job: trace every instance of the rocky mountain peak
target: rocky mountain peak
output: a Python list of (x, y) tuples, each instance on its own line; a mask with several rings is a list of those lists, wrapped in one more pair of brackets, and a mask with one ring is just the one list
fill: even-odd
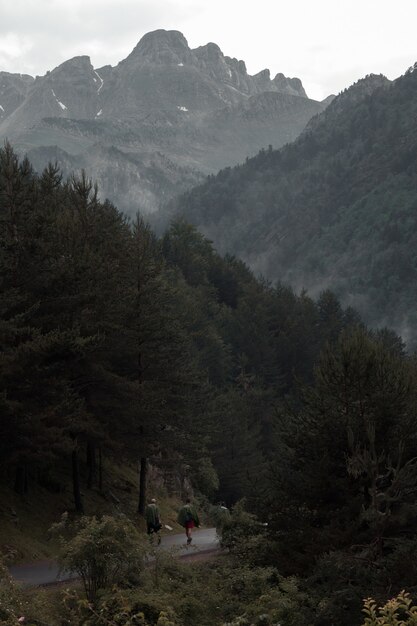
[(141, 39), (130, 55), (128, 56), (126, 60), (138, 59), (147, 62), (159, 64), (173, 64), (184, 63), (192, 61), (192, 55), (187, 41), (182, 33), (178, 31), (160, 29), (146, 34)]
[(287, 78), (283, 73), (278, 73), (273, 80), (273, 84), (277, 87), (279, 91), (283, 91), (291, 94), (300, 96), (307, 97), (307, 95), (302, 84), (301, 80), (298, 78)]
[(212, 61), (217, 61), (220, 59), (224, 59), (224, 56), (219, 46), (212, 42), (210, 42), (205, 45), (197, 48), (192, 51), (197, 57), (199, 59), (214, 62)]
[(60, 117), (74, 117), (81, 118), (92, 117), (97, 107), (96, 103), (98, 88), (101, 83), (93, 67), (89, 56), (77, 56), (63, 63), (47, 75), (41, 84), (43, 102), (47, 99), (51, 107), (51, 113), (55, 116), (57, 111)]
[(90, 72), (94, 69), (91, 63), (90, 56), (85, 55), (74, 57), (64, 62), (58, 66), (52, 71), (47, 73), (47, 75), (57, 75), (61, 73), (75, 73)]
[(237, 72), (245, 76), (247, 75), (247, 70), (245, 62), (242, 60), (238, 60), (238, 59), (225, 56), (225, 59), (228, 65), (232, 68)]
[[(219, 46), (212, 42), (194, 49), (189, 48), (186, 38), (179, 31), (159, 29), (143, 36), (130, 55), (115, 68), (117, 75), (119, 68), (129, 83), (129, 90), (132, 90), (132, 70), (135, 74), (135, 84), (141, 84), (141, 93), (143, 93), (143, 84), (149, 80), (149, 90), (161, 92), (166, 88), (163, 86), (156, 88), (156, 81), (163, 80), (170, 83), (172, 78), (172, 72), (175, 66), (175, 75), (178, 86), (175, 97), (177, 99), (194, 93), (195, 97), (188, 98), (187, 102), (195, 110), (205, 108), (210, 110), (223, 103), (235, 103), (239, 97), (233, 90), (236, 90), (246, 97), (266, 91), (273, 91), (305, 97), (307, 96), (299, 79), (286, 78), (283, 74), (278, 74), (272, 82), (269, 69), (265, 69), (254, 76), (248, 75), (244, 61), (225, 56)], [(176, 106), (183, 111), (189, 108), (185, 101)], [(133, 108), (129, 105), (129, 114), (133, 114)], [(157, 80), (156, 76), (155, 71), (159, 72)], [(154, 102), (150, 108), (154, 109)], [(145, 78), (142, 72), (147, 73)], [(121, 103), (124, 109), (125, 104)]]
[(75, 168), (86, 168), (99, 181), (104, 193), (126, 211), (139, 203), (150, 210), (188, 184), (199, 182), (202, 176), (243, 159), (269, 144), (278, 147), (296, 137), (311, 117), (321, 109), (320, 104), (300, 97), (301, 83), (281, 75), (272, 82), (269, 70), (264, 70), (253, 76), (248, 73), (244, 61), (224, 55), (220, 47), (213, 41), (191, 50), (181, 31), (160, 29), (144, 35), (129, 56), (115, 66), (93, 67), (88, 56), (76, 56), (34, 80), (29, 77), (2, 74), (0, 88), (0, 139), (7, 137), (30, 151), (35, 144), (43, 149), (37, 153), (37, 168), (47, 154), (63, 163), (66, 174)]
[(211, 42), (192, 50), (192, 52), (196, 60), (196, 65), (202, 70), (216, 80), (218, 80), (223, 83), (230, 83), (235, 84), (236, 82), (234, 75), (237, 69), (230, 64), (228, 57), (225, 57), (219, 46), (216, 44)]
[(80, 119), (93, 118), (97, 112), (97, 99), (100, 82), (88, 56), (77, 56), (66, 61), (41, 77), (37, 76), (27, 91), (26, 96), (21, 105), (16, 107), (5, 121), (4, 132), (8, 133), (10, 129), (26, 129), (39, 122), (44, 118), (67, 118)]
[(267, 91), (270, 86), (271, 79), (270, 76), (270, 70), (268, 69), (264, 69), (259, 72), (253, 76), (253, 79), (256, 85), (257, 89), (263, 91)]

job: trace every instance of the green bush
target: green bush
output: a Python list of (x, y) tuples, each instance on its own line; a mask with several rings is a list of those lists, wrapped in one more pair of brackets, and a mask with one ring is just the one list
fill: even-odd
[(214, 525), (218, 534), (221, 535), (224, 529), (230, 526), (232, 520), (230, 510), (224, 506), (220, 505), (211, 505), (209, 509), (209, 517), (210, 523)]
[(124, 516), (116, 517), (104, 516), (100, 519), (93, 517), (84, 517), (71, 525), (65, 516), (61, 523), (54, 526), (52, 530), (60, 536), (61, 547), (59, 557), (59, 563), (62, 570), (77, 573), (81, 578), (88, 601), (94, 603), (97, 599), (98, 592), (116, 585), (124, 585), (132, 578), (137, 581), (138, 577), (144, 566), (145, 547), (143, 540), (134, 525)]
[(0, 559), (0, 626), (49, 626), (54, 626), (61, 623), (62, 606), (60, 592), (37, 588), (23, 590), (18, 584), (14, 582), (7, 569)]
[(246, 609), (244, 614), (221, 626), (306, 626), (311, 624), (310, 617), (306, 609), (309, 603), (309, 599), (306, 594), (300, 591), (296, 579), (292, 578), (290, 579), (283, 579), (277, 584), (273, 586), (265, 586), (264, 593), (260, 594), (256, 599), (247, 604)]
[(98, 601), (94, 606), (86, 598), (82, 598), (76, 590), (66, 591), (64, 599), (64, 609), (61, 618), (61, 624), (67, 626), (182, 626), (189, 623), (200, 623), (198, 619), (190, 622), (179, 619), (176, 612), (170, 605), (170, 601), (176, 599), (163, 594), (159, 595), (133, 589), (122, 589), (115, 587), (102, 593)]
[(235, 505), (229, 519), (224, 521), (222, 525), (222, 534), (221, 545), (234, 557), (241, 563), (245, 563), (249, 565), (255, 565), (267, 562), (266, 555), (269, 548), (269, 543), (267, 539), (267, 527), (262, 524), (253, 514), (248, 513), (245, 509), (245, 503), (242, 501)]
[(20, 624), (19, 619), (25, 616), (26, 608), (22, 595), (15, 584), (13, 582), (6, 567), (0, 562), (0, 626), (17, 626)]
[(366, 616), (363, 626), (417, 626), (417, 606), (412, 606), (412, 601), (408, 593), (403, 591), (384, 605), (378, 608), (376, 602), (372, 599), (366, 599), (364, 602), (364, 612)]

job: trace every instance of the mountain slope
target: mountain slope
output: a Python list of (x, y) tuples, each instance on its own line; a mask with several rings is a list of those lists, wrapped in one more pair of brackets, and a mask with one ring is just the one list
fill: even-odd
[(212, 239), (220, 250), (238, 254), (254, 268), (273, 280), (282, 279), (299, 288), (305, 287), (314, 294), (327, 287), (334, 289), (346, 303), (355, 306), (370, 324), (390, 324), (413, 344), (417, 337), (417, 295), (415, 289), (417, 277), (417, 104), (417, 71), (412, 69), (393, 83), (381, 76), (369, 76), (338, 96), (322, 114), (314, 118), (296, 142), (277, 151), (264, 151), (243, 166), (221, 172), (203, 185), (180, 199), (174, 207)]
[(32, 77), (28, 75), (16, 74), (0, 71), (0, 123), (4, 121), (25, 99), (28, 92), (34, 81)]
[[(7, 99), (7, 115), (0, 122), (0, 137), (9, 139), (20, 152), (27, 152), (30, 159), (40, 168), (56, 158), (66, 174), (84, 167), (99, 183), (102, 195), (108, 197), (126, 212), (151, 211), (174, 194), (202, 181), (203, 176), (243, 160), (269, 144), (277, 147), (297, 137), (311, 118), (326, 106), (307, 98), (300, 80), (279, 74), (272, 79), (268, 70), (249, 76), (244, 62), (225, 56), (215, 43), (192, 50), (183, 35), (177, 31), (158, 30), (144, 36), (129, 56), (114, 67), (93, 68), (89, 57), (81, 56), (67, 61), (42, 77), (35, 78), (8, 75), (8, 84), (14, 81), (14, 96)], [(122, 174), (127, 162), (133, 175), (109, 182), (109, 171), (118, 171)], [(172, 180), (172, 185), (154, 183), (150, 180)]]

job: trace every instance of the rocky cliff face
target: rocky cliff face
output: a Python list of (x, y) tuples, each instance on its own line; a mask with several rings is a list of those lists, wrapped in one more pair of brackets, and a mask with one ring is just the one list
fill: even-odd
[(277, 147), (297, 136), (312, 116), (323, 109), (323, 105), (308, 99), (299, 79), (278, 74), (272, 80), (268, 69), (253, 76), (248, 74), (244, 62), (225, 56), (216, 44), (211, 43), (192, 50), (181, 32), (158, 30), (144, 36), (128, 57), (114, 67), (93, 68), (89, 57), (81, 56), (67, 61), (42, 77), (32, 77), (0, 73), (0, 137), (10, 139), (20, 151), (27, 151), (39, 168), (55, 157), (66, 172), (83, 167), (102, 182), (102, 192), (129, 213), (139, 208), (150, 211), (172, 194), (201, 179), (203, 175), (243, 160), (269, 144)]
[(14, 74), (2, 71), (0, 74), (0, 123), (8, 117), (24, 101), (29, 89), (35, 80), (30, 75)]
[(10, 129), (14, 131), (30, 128), (45, 117), (60, 117), (80, 119), (85, 118), (89, 119), (93, 118), (97, 110), (97, 83), (98, 79), (88, 56), (80, 56), (65, 62), (43, 77), (37, 77), (27, 91), (22, 103), (10, 114), (7, 121), (2, 125), (5, 130)]

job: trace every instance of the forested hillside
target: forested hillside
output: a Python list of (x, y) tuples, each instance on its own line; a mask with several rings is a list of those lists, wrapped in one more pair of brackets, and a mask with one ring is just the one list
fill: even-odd
[[(417, 464), (416, 361), (405, 354), (402, 339), (388, 329), (368, 331), (353, 308), (343, 309), (333, 293), (325, 290), (316, 301), (285, 286), (258, 281), (242, 261), (215, 253), (212, 244), (184, 220), (175, 221), (160, 240), (138, 216), (131, 224), (111, 203), (98, 201), (96, 189), (86, 177), (63, 182), (59, 171), (51, 165), (39, 176), (6, 145), (0, 152), (0, 456), (3, 517), (12, 489), (36, 511), (38, 490), (58, 491), (63, 477), (71, 477), (73, 497), (70, 518), (93, 513), (85, 507), (86, 491), (103, 492), (101, 465), (105, 458), (120, 466), (139, 466), (137, 509), (144, 512), (147, 471), (158, 469), (168, 492), (194, 493), (204, 502), (224, 500), (233, 512), (223, 531), (223, 542), (229, 556), (196, 575), (156, 560), (155, 572), (137, 565), (134, 530), (125, 517), (98, 520), (80, 517), (79, 536), (65, 545), (93, 559), (107, 527), (106, 550), (128, 550), (123, 568), (134, 562), (135, 572), (118, 579), (117, 588), (102, 582), (101, 594), (82, 599), (66, 594), (59, 618), (50, 625), (113, 624), (235, 626), (246, 624), (297, 626), (360, 626), (363, 598), (372, 595), (383, 601), (404, 588), (415, 593)], [(13, 593), (0, 569), (0, 619), (14, 626), (18, 623)]]
[[(354, 312), (343, 312), (333, 294), (325, 292), (316, 304), (305, 296), (298, 297), (283, 285), (273, 288), (256, 280), (242, 262), (228, 257), (222, 259), (194, 228), (182, 222), (175, 222), (162, 240), (158, 240), (139, 217), (130, 224), (111, 204), (98, 202), (96, 190), (85, 177), (62, 183), (60, 173), (50, 165), (40, 177), (34, 174), (28, 161), (19, 162), (9, 145), (0, 152), (2, 353), (1, 360), (1, 458), (9, 478), (19, 493), (29, 490), (31, 482), (53, 472), (66, 456), (72, 456), (76, 508), (82, 511), (78, 471), (78, 452), (87, 447), (90, 461), (89, 486), (97, 479), (99, 455), (123, 455), (126, 460), (142, 458), (142, 472), (146, 472), (146, 458), (151, 457), (168, 475), (174, 471), (180, 478), (187, 467), (195, 485), (208, 493), (218, 489), (211, 458), (221, 476), (223, 462), (232, 485), (221, 484), (231, 501), (244, 492), (237, 475), (248, 446), (259, 452), (253, 433), (267, 427), (273, 400), (292, 390), (295, 376), (310, 380), (313, 363), (325, 341), (356, 320)], [(240, 438), (233, 472), (229, 464), (233, 433)], [(230, 437), (224, 438), (224, 428), (230, 429)], [(217, 432), (221, 415), (222, 432)]]
[(264, 151), (240, 167), (224, 170), (180, 199), (171, 209), (183, 215), (211, 239), (218, 250), (239, 255), (254, 270), (273, 280), (284, 280), (298, 290), (304, 287), (313, 296), (325, 288), (333, 289), (345, 305), (353, 305), (370, 325), (392, 325), (414, 347), (417, 338), (416, 299), (417, 242), (416, 213), (417, 200), (416, 171), (417, 139), (415, 120), (417, 112), (417, 71), (413, 68), (392, 84), (381, 76), (368, 76), (337, 97), (322, 114), (315, 117), (297, 140), (278, 151)]

